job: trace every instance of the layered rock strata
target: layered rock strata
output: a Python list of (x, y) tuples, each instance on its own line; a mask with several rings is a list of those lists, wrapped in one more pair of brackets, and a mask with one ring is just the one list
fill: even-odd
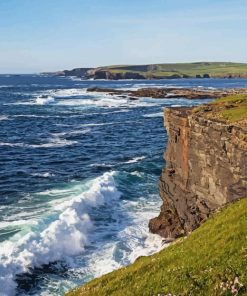
[(199, 226), (201, 222), (209, 216), (211, 212), (231, 201), (241, 198), (247, 197), (247, 138), (246, 127), (241, 127), (223, 123), (218, 121), (214, 121), (192, 112), (191, 108), (165, 108), (165, 124), (169, 137), (169, 141), (165, 155), (166, 165), (162, 172), (160, 180), (160, 195), (163, 201), (160, 214), (157, 218), (150, 220), (149, 227), (151, 232), (156, 233), (167, 238), (175, 238), (181, 236), (190, 232)]

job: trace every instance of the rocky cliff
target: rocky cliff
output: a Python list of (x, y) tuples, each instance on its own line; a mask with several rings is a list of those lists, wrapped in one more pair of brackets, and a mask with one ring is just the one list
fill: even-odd
[(95, 68), (97, 69), (92, 69), (88, 70), (86, 74), (86, 78), (93, 79), (103, 79), (112, 80), (131, 79), (145, 79), (145, 76), (140, 74), (141, 73), (128, 71), (127, 72), (121, 71), (117, 71), (115, 72), (108, 69), (100, 68)]
[[(149, 224), (150, 231), (159, 234), (164, 237), (168, 237), (175, 238), (190, 232), (199, 226), (201, 222), (209, 216), (211, 212), (229, 202), (247, 196), (247, 139), (246, 126), (234, 124), (206, 116), (208, 110), (212, 111), (212, 107), (204, 107), (204, 112), (195, 112), (190, 108), (177, 108), (165, 109), (165, 124), (169, 137), (168, 147), (165, 154), (166, 166), (163, 170), (160, 180), (160, 194), (163, 201), (160, 214), (157, 218), (152, 219)], [(227, 104), (226, 109), (230, 108)]]

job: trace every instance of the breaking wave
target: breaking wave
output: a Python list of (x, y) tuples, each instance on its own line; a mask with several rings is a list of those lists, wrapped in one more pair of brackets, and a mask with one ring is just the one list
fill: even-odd
[(17, 275), (29, 272), (31, 269), (41, 267), (44, 265), (61, 260), (68, 260), (72, 256), (82, 253), (88, 242), (88, 232), (92, 229), (93, 224), (90, 218), (90, 212), (95, 207), (110, 203), (114, 200), (118, 200), (122, 194), (117, 190), (114, 178), (115, 172), (108, 172), (86, 184), (76, 185), (68, 190), (58, 190), (42, 193), (52, 195), (61, 195), (63, 201), (52, 204), (53, 212), (47, 217), (43, 218), (43, 221), (37, 221), (36, 227), (30, 232), (22, 237), (16, 236), (10, 241), (5, 242), (0, 245), (0, 296), (7, 296), (14, 295), (17, 287), (15, 280)]

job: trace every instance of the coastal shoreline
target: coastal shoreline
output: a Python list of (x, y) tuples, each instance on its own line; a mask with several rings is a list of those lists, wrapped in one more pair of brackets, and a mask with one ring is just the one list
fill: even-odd
[(140, 88), (136, 90), (126, 90), (107, 88), (93, 87), (87, 88), (87, 92), (104, 93), (114, 96), (118, 96), (122, 98), (127, 98), (127, 97), (131, 100), (137, 100), (140, 98), (144, 98), (170, 99), (183, 98), (191, 100), (206, 99), (213, 99), (230, 95), (243, 94), (247, 94), (247, 88), (241, 88), (219, 89), (203, 88), (195, 87), (191, 88), (171, 87), (167, 88), (155, 87), (150, 87)]
[[(164, 112), (165, 124), (169, 137), (168, 145), (165, 155), (166, 165), (162, 172), (160, 180), (160, 195), (163, 201), (160, 214), (157, 218), (151, 219), (149, 225), (150, 231), (163, 237), (172, 244), (167, 248), (151, 256), (138, 258), (133, 264), (105, 275), (71, 291), (67, 295), (75, 296), (80, 295), (138, 295), (174, 295), (193, 295), (221, 295), (221, 290), (227, 288), (228, 282), (234, 283), (234, 289), (238, 292), (246, 291), (246, 276), (243, 262), (247, 260), (238, 244), (241, 232), (245, 231), (241, 225), (246, 225), (246, 174), (247, 124), (246, 120), (247, 100), (247, 94), (236, 94), (223, 97), (211, 103), (195, 107), (166, 108)], [(234, 248), (234, 252), (229, 259), (229, 252)], [(196, 244), (199, 248), (195, 253), (194, 250)], [(182, 279), (178, 283), (177, 276)]]

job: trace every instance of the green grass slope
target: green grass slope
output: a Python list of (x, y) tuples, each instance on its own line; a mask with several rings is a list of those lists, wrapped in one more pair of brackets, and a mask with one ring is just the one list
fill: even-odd
[(74, 290), (67, 294), (67, 296), (77, 296), (81, 295), (86, 296), (127, 296), (190, 295), (198, 296), (203, 295), (207, 296), (232, 295), (247, 295), (247, 199), (243, 199), (228, 206), (224, 209), (207, 220), (201, 227), (196, 230), (187, 238), (180, 239), (174, 244), (152, 256), (139, 258), (135, 263), (125, 268), (118, 270), (94, 280), (84, 286)]
[(194, 112), (199, 113), (197, 112), (203, 113), (203, 116), (210, 119), (213, 119), (227, 123), (245, 127), (247, 127), (247, 94), (237, 94), (233, 95), (230, 95), (216, 100), (206, 105), (202, 105), (198, 107), (194, 108)]
[(235, 95), (224, 98), (218, 99), (215, 103), (219, 105), (221, 104), (225, 105), (226, 109), (221, 111), (220, 110), (219, 115), (227, 121), (231, 122), (231, 123), (239, 121), (241, 121), (247, 118), (247, 94), (243, 95)]
[(178, 63), (164, 64), (142, 65), (131, 65), (113, 66), (103, 67), (101, 68), (109, 71), (113, 73), (123, 73), (130, 72), (139, 73), (147, 78), (158, 77), (156, 78), (177, 76), (183, 77), (184, 76), (195, 77), (198, 75), (202, 76), (206, 74), (210, 75), (210, 77), (226, 77), (230, 76), (237, 77), (247, 77), (247, 64), (243, 63), (212, 62), (198, 62), (196, 63)]

